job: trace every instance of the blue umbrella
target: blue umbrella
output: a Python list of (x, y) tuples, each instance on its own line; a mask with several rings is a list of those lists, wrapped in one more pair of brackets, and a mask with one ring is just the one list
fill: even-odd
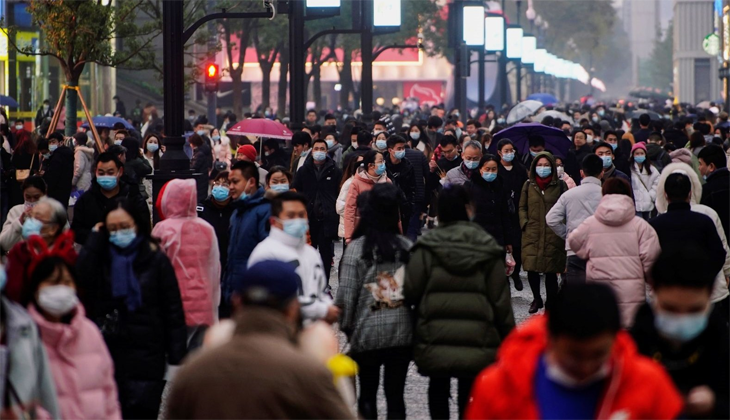
[(521, 154), (529, 153), (529, 136), (542, 136), (545, 140), (545, 149), (556, 156), (565, 159), (572, 144), (571, 141), (562, 130), (553, 127), (549, 127), (539, 123), (522, 123), (502, 130), (496, 134), (488, 149), (490, 153), (497, 155), (497, 145), (500, 139), (510, 139), (513, 143), (517, 151)]
[(0, 95), (0, 106), (7, 106), (15, 108), (19, 107), (19, 105), (15, 99), (11, 97), (3, 95)]
[[(134, 127), (125, 120), (121, 118), (115, 117), (97, 116), (92, 118), (95, 127), (100, 128), (112, 128), (116, 123), (120, 123), (124, 124), (126, 130), (134, 130)], [(80, 126), (83, 128), (89, 129), (89, 122), (85, 122)]]
[(560, 101), (553, 95), (548, 93), (535, 93), (530, 95), (526, 98), (529, 100), (534, 100), (542, 102), (545, 105), (549, 105), (556, 104)]

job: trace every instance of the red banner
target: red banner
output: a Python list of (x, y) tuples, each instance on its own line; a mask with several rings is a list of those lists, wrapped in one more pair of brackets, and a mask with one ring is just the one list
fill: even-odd
[(406, 98), (414, 97), (419, 99), (421, 105), (425, 104), (432, 105), (438, 104), (444, 102), (444, 89), (443, 82), (439, 81), (415, 81), (411, 82), (403, 82), (403, 93)]

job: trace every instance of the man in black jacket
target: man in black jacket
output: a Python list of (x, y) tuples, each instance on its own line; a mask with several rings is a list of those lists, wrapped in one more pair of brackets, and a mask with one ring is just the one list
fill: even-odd
[(504, 181), (504, 188), (509, 200), (508, 205), (508, 210), (510, 215), (512, 231), (515, 232), (512, 239), (512, 246), (513, 250), (512, 254), (516, 264), (512, 277), (516, 290), (521, 291), (523, 288), (523, 284), (519, 275), (521, 266), (521, 228), (519, 220), (518, 208), (523, 185), (528, 181), (528, 174), (527, 170), (516, 157), (516, 150), (511, 140), (507, 139), (501, 139), (497, 145), (497, 149), (500, 160), (498, 170), (498, 174)]
[(405, 153), (405, 149), (406, 139), (398, 135), (392, 135), (387, 139), (388, 153), (385, 157), (386, 169), (388, 176), (397, 187), (402, 191), (404, 198), (400, 209), (401, 223), (404, 230), (407, 228), (414, 210), (415, 204), (415, 195), (416, 183), (413, 166), (406, 158)]
[(50, 153), (50, 157), (45, 160), (45, 170), (42, 176), (48, 187), (48, 196), (60, 202), (67, 209), (72, 188), (72, 184), (74, 169), (74, 153), (70, 148), (64, 145), (64, 138), (60, 133), (54, 132), (48, 137), (48, 149)]
[[(144, 215), (141, 220), (150, 220), (149, 210), (145, 199), (140, 195), (139, 190), (136, 186), (132, 186), (121, 180), (124, 170), (122, 162), (115, 156), (109, 153), (101, 153), (97, 159), (95, 165), (95, 176), (92, 182), (91, 189), (86, 192), (77, 200), (74, 210), (74, 216), (71, 228), (75, 234), (75, 242), (84, 245), (92, 228), (103, 219), (104, 215), (110, 206), (114, 203), (115, 199), (124, 197), (133, 202), (137, 211)], [(151, 230), (148, 225), (147, 231)]]
[(707, 145), (698, 154), (700, 173), (704, 176), (707, 181), (703, 187), (702, 192), (701, 204), (706, 205), (717, 212), (722, 224), (726, 237), (730, 238), (730, 174), (727, 167), (727, 157), (721, 147), (716, 145)]
[(421, 232), (421, 214), (425, 213), (428, 202), (426, 192), (426, 177), (429, 173), (429, 165), (428, 160), (422, 152), (416, 149), (410, 147), (407, 142), (405, 150), (405, 159), (409, 161), (413, 168), (415, 182), (414, 201), (415, 205), (408, 226), (403, 226), (406, 231), (406, 235), (410, 240), (415, 241)]
[(303, 166), (298, 170), (294, 179), (293, 188), (307, 198), (307, 213), (309, 220), (309, 229), (312, 246), (318, 249), (324, 265), (324, 269), (328, 282), (334, 255), (334, 241), (338, 236), (339, 216), (336, 212), (336, 201), (339, 194), (339, 188), (342, 176), (342, 172), (327, 154), (327, 142), (323, 139), (318, 139), (313, 142), (311, 157), (307, 157)]
[(643, 142), (647, 142), (649, 135), (651, 135), (652, 131), (650, 127), (651, 123), (651, 119), (649, 115), (645, 113), (639, 116), (639, 123), (640, 129), (634, 133), (635, 143)]

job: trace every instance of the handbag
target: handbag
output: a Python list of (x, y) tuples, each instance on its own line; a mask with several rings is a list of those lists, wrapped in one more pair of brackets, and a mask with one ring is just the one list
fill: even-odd
[(15, 172), (15, 177), (18, 182), (22, 182), (26, 180), (30, 175), (32, 168), (34, 162), (35, 154), (33, 154), (30, 166), (28, 169), (16, 169)]

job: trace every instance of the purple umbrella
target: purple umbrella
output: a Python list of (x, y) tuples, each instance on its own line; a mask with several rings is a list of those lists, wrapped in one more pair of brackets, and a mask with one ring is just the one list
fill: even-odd
[(542, 136), (545, 140), (545, 149), (556, 156), (565, 159), (572, 144), (571, 141), (562, 130), (553, 127), (549, 127), (539, 123), (521, 123), (502, 130), (495, 135), (488, 150), (490, 153), (497, 154), (497, 145), (500, 139), (510, 139), (513, 143), (518, 153), (523, 154), (529, 153), (529, 144), (528, 137), (535, 135)]

